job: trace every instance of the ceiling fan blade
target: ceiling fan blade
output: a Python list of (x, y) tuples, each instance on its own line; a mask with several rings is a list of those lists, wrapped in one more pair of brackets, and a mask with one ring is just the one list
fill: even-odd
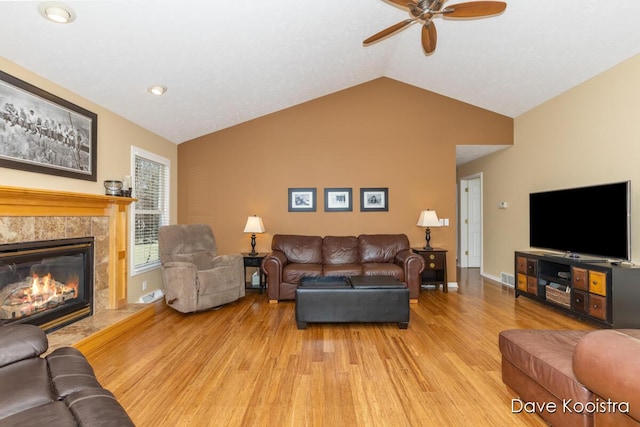
[(379, 40), (396, 32), (400, 30), (409, 25), (415, 21), (415, 19), (406, 19), (377, 33), (363, 41), (363, 45), (368, 45)]
[(506, 8), (506, 3), (497, 1), (479, 1), (475, 2), (471, 2), (455, 4), (447, 7), (442, 11), (443, 18), (470, 18), (490, 16), (502, 13)]
[(417, 5), (417, 1), (413, 0), (386, 0), (387, 2), (392, 3), (398, 6), (400, 6), (406, 9), (410, 7), (410, 4)]
[(432, 53), (435, 50), (437, 42), (437, 33), (434, 21), (429, 21), (423, 25), (422, 30), (422, 45), (425, 52), (428, 55)]

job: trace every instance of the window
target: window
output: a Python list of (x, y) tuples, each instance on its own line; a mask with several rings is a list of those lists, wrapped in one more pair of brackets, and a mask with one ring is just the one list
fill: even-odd
[(158, 231), (160, 226), (169, 224), (169, 181), (170, 161), (166, 159), (132, 146), (132, 179), (133, 197), (138, 200), (132, 204), (131, 251), (132, 275), (156, 268), (160, 265), (158, 242)]

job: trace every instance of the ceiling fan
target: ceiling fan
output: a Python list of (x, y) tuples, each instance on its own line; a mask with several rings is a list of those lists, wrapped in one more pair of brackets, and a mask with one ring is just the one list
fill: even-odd
[(367, 46), (379, 40), (397, 32), (417, 21), (422, 23), (422, 34), (421, 38), (423, 48), (427, 56), (435, 51), (437, 40), (436, 24), (432, 21), (434, 17), (441, 16), (446, 19), (451, 18), (462, 19), (486, 17), (496, 15), (502, 13), (506, 8), (506, 3), (498, 1), (481, 1), (461, 3), (442, 8), (446, 0), (385, 0), (389, 2), (409, 10), (410, 17), (377, 33), (363, 41), (363, 45)]

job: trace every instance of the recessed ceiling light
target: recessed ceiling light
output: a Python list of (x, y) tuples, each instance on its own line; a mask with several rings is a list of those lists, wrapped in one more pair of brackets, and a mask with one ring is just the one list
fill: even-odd
[(155, 95), (159, 96), (164, 94), (167, 90), (168, 89), (164, 86), (158, 85), (154, 85), (147, 88), (147, 90), (148, 92), (154, 95)]
[(39, 4), (38, 9), (40, 14), (44, 17), (50, 21), (57, 23), (69, 23), (75, 20), (76, 15), (74, 11), (70, 7), (63, 4), (59, 2), (44, 2)]

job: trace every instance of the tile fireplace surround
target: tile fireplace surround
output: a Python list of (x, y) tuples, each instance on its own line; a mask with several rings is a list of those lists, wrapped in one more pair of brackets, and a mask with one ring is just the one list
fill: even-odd
[(0, 186), (0, 244), (79, 237), (94, 237), (95, 250), (94, 257), (94, 317), (115, 309), (127, 310), (127, 265), (128, 207), (135, 199), (130, 198), (24, 188)]

